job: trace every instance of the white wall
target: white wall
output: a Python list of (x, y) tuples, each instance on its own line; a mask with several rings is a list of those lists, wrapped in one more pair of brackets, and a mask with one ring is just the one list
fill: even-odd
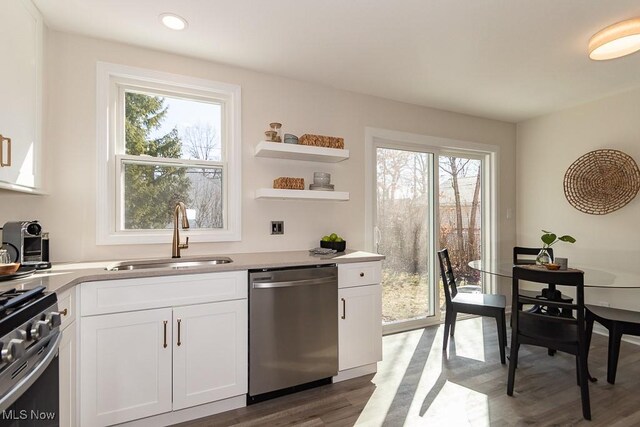
[[(560, 242), (554, 246), (555, 256), (568, 256), (570, 265), (599, 270), (603, 282), (612, 281), (615, 275), (640, 275), (640, 196), (620, 210), (603, 216), (585, 214), (573, 208), (566, 200), (563, 190), (563, 180), (566, 170), (577, 158), (590, 151), (602, 148), (616, 149), (625, 152), (640, 163), (640, 90), (634, 90), (518, 124), (516, 159), (517, 183), (517, 243), (526, 246), (536, 246), (540, 244), (541, 229), (551, 230), (559, 234), (570, 234), (578, 240), (573, 245)], [(615, 306), (640, 309), (640, 290), (630, 290), (601, 291), (589, 290), (585, 297), (589, 303), (608, 302)]]
[[(500, 145), (501, 213), (514, 206), (515, 125), (405, 104), (180, 56), (52, 31), (46, 34), (45, 159), (45, 182), (49, 196), (37, 196), (6, 192), (0, 192), (0, 223), (10, 220), (38, 218), (51, 235), (53, 261), (115, 259), (170, 256), (170, 238), (165, 245), (123, 246), (96, 246), (95, 241), (95, 149), (95, 125), (96, 61), (103, 61), (147, 68), (238, 84), (242, 87), (243, 191), (243, 235), (242, 242), (192, 245), (183, 255), (307, 249), (316, 246), (321, 235), (335, 232), (345, 237), (350, 248), (364, 250), (364, 134), (366, 126)], [(339, 164), (319, 164), (253, 157), (253, 150), (272, 121), (282, 122), (284, 131), (295, 134), (316, 133), (344, 137), (352, 158)], [(270, 187), (273, 179), (279, 176), (299, 176), (310, 180), (314, 171), (329, 171), (337, 189), (351, 192), (350, 202), (276, 201), (253, 200), (255, 188)], [(501, 240), (508, 255), (514, 242), (515, 220), (501, 220)], [(269, 233), (269, 220), (285, 220), (285, 236), (273, 236)]]

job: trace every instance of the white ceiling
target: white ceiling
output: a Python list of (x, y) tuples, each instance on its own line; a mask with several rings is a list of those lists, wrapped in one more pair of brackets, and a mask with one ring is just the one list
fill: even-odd
[[(640, 1), (634, 0), (238, 0), (34, 0), (50, 28), (187, 55), (371, 95), (483, 117), (516, 122), (569, 107), (640, 86), (640, 52), (617, 60), (597, 62), (588, 59), (586, 50), (590, 35), (617, 21), (640, 16)], [(188, 19), (187, 31), (175, 32), (160, 26), (158, 14), (172, 11)]]

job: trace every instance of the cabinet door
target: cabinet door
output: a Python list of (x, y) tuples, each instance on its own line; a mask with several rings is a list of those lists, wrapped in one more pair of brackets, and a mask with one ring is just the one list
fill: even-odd
[(247, 343), (248, 339), (247, 316), (247, 299), (174, 308), (174, 338), (173, 342), (174, 356), (173, 382), (174, 381), (173, 409), (176, 410), (247, 393)]
[(63, 330), (59, 350), (59, 418), (61, 426), (74, 427), (77, 425), (76, 420), (76, 407), (75, 403), (76, 399), (76, 356), (77, 346), (76, 334), (77, 330), (75, 322)]
[(0, 105), (0, 135), (11, 140), (11, 150), (7, 141), (2, 141), (1, 147), (3, 164), (12, 161), (10, 166), (0, 166), (0, 187), (18, 189), (15, 185), (30, 188), (36, 187), (36, 163), (39, 152), (40, 134), (42, 42), (42, 19), (37, 9), (27, 0), (0, 1), (0, 14), (2, 21), (0, 28), (0, 56), (2, 63), (0, 70), (0, 91), (2, 98)]
[(172, 353), (171, 339), (172, 309), (159, 309), (81, 318), (81, 394), (80, 398), (82, 426), (101, 426), (114, 424), (171, 411), (171, 381)]
[(381, 313), (381, 285), (372, 285), (339, 289), (339, 371), (370, 364), (382, 360), (382, 336)]

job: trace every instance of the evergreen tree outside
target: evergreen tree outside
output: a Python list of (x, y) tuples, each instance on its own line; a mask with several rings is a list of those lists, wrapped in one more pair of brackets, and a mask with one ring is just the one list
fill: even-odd
[[(170, 226), (176, 202), (181, 201), (188, 205), (190, 201), (188, 196), (191, 184), (187, 176), (187, 168), (174, 166), (130, 164), (124, 164), (124, 229), (164, 229)], [(158, 138), (152, 136), (161, 126), (168, 110), (162, 97), (126, 92), (125, 97), (125, 141), (126, 155), (149, 156), (156, 158), (182, 158), (182, 144), (176, 128)]]

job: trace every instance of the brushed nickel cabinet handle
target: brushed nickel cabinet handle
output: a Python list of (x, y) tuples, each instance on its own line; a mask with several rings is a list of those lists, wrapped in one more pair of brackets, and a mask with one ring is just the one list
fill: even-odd
[[(0, 167), (6, 167), (11, 166), (11, 160), (12, 156), (11, 151), (11, 139), (9, 138), (4, 137), (0, 134)], [(7, 158), (6, 160), (3, 156), (4, 151), (3, 149), (3, 145), (6, 140), (7, 144)]]
[(181, 319), (177, 319), (177, 324), (178, 328), (177, 333), (177, 345), (180, 346), (181, 346)]
[(341, 319), (346, 319), (346, 302), (345, 298), (341, 298), (342, 303), (343, 313), (341, 317)]
[(364, 277), (365, 273), (364, 272), (360, 272), (360, 277)]
[(163, 348), (165, 348), (168, 346), (167, 339), (167, 327), (168, 321), (164, 320), (166, 321), (163, 321), (164, 333), (164, 337)]

